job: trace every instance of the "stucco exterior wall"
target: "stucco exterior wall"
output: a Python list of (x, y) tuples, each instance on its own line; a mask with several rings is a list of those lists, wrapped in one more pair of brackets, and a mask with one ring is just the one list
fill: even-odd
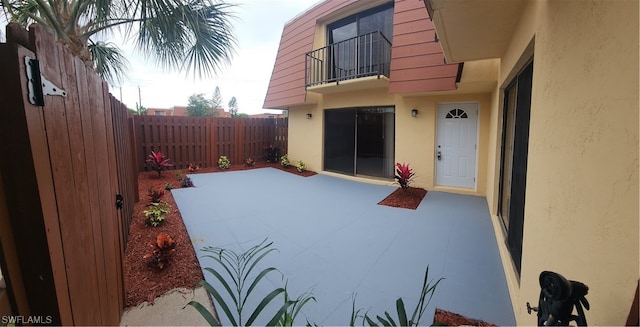
[[(318, 105), (306, 105), (289, 110), (288, 127), (288, 153), (290, 162), (293, 164), (298, 160), (304, 161), (308, 170), (317, 171), (321, 171), (322, 167), (323, 139), (323, 133), (322, 129), (323, 125), (323, 114)], [(311, 113), (313, 118), (309, 119), (306, 118), (306, 113)]]
[[(501, 61), (499, 84), (504, 88), (530, 54), (534, 55), (534, 65), (530, 129), (522, 265), (519, 282), (506, 256), (501, 232), (496, 227), (518, 324), (534, 324), (536, 318), (526, 313), (525, 302), (537, 303), (539, 292), (538, 276), (541, 271), (552, 270), (591, 286), (587, 297), (593, 307), (587, 313), (589, 323), (595, 325), (623, 325), (628, 315), (639, 276), (638, 205), (638, 1), (531, 1), (521, 19), (510, 46)], [(488, 175), (493, 181), (488, 183), (488, 201), (495, 214), (498, 174), (493, 168)], [(494, 96), (499, 99), (493, 112), (498, 114), (502, 96)], [(501, 128), (492, 124), (489, 129), (493, 134)], [(497, 155), (489, 153), (489, 166)], [(493, 146), (496, 135), (492, 135), (489, 142)]]
[[(289, 110), (289, 160), (302, 160), (306, 162), (310, 170), (323, 171), (324, 110), (371, 106), (395, 106), (395, 162), (409, 163), (416, 173), (414, 186), (431, 190), (435, 189), (475, 195), (485, 195), (487, 188), (487, 176), (491, 117), (492, 99), (490, 94), (453, 94), (405, 97), (388, 94), (386, 89), (373, 89), (322, 95), (317, 95), (317, 104), (296, 107)], [(478, 103), (479, 111), (478, 122), (477, 185), (475, 189), (447, 188), (435, 185), (435, 152), (438, 103), (467, 102)], [(414, 108), (419, 109), (418, 117), (411, 117), (410, 110)], [(362, 181), (377, 182), (362, 177)], [(313, 114), (311, 119), (306, 118), (307, 113)], [(391, 179), (386, 183), (392, 183)]]

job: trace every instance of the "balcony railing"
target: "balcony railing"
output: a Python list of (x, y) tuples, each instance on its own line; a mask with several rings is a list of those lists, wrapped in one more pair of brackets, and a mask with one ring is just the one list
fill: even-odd
[(391, 43), (380, 31), (376, 31), (331, 44), (325, 47), (306, 53), (305, 58), (305, 87), (314, 86), (329, 83), (369, 76), (389, 76), (389, 71), (391, 55)]

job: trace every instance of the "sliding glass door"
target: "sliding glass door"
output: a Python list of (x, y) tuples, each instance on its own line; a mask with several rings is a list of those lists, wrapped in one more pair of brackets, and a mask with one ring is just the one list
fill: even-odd
[(325, 117), (324, 170), (351, 175), (361, 175), (386, 178), (393, 178), (394, 173), (395, 111), (394, 107), (368, 107), (364, 108), (337, 109), (325, 110)]
[(335, 110), (325, 110), (324, 156), (324, 170), (348, 174), (354, 174), (355, 166), (354, 148), (356, 131), (356, 118), (354, 109), (337, 109)]

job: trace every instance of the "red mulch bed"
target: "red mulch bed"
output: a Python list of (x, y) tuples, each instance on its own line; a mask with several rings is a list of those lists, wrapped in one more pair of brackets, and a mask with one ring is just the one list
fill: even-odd
[[(203, 275), (193, 247), (179, 211), (171, 192), (166, 191), (160, 200), (167, 202), (171, 207), (171, 211), (166, 217), (163, 224), (157, 227), (150, 227), (145, 224), (145, 217), (143, 213), (150, 201), (147, 189), (164, 190), (165, 184), (170, 183), (175, 188), (181, 188), (181, 183), (175, 175), (179, 172), (183, 174), (195, 174), (186, 170), (165, 170), (159, 178), (157, 172), (143, 172), (138, 175), (140, 201), (134, 205), (134, 216), (130, 226), (128, 242), (125, 254), (124, 265), (124, 278), (126, 294), (126, 307), (135, 306), (145, 301), (153, 303), (155, 298), (175, 288), (183, 287), (190, 288), (197, 286)], [(149, 265), (148, 260), (143, 257), (152, 251), (148, 244), (155, 241), (157, 235), (162, 232), (169, 235), (177, 242), (176, 251), (167, 267), (160, 271)], [(304, 171), (300, 174), (293, 165), (285, 168), (278, 164), (258, 162), (252, 167), (244, 165), (232, 165), (228, 170), (222, 170), (217, 167), (199, 169), (197, 173), (232, 171), (271, 167), (306, 177), (317, 174), (312, 171)]]
[(492, 327), (497, 325), (489, 323), (484, 321), (468, 318), (461, 315), (440, 309), (436, 308), (433, 324), (435, 326), (473, 326)]
[(380, 205), (384, 205), (394, 207), (410, 209), (416, 210), (419, 205), (427, 193), (426, 189), (410, 187), (405, 190), (401, 188), (396, 189), (394, 192), (378, 203)]

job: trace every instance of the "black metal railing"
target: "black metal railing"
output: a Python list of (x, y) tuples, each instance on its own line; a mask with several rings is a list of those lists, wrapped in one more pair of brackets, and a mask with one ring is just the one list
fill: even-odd
[(369, 76), (389, 76), (389, 71), (391, 55), (391, 43), (380, 31), (376, 31), (331, 44), (325, 47), (306, 53), (305, 58), (305, 87), (313, 86), (328, 83)]

